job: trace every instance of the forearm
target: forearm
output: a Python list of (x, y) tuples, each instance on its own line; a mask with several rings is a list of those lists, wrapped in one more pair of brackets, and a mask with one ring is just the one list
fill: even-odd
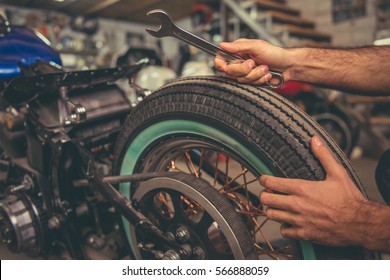
[(361, 224), (354, 224), (362, 229), (356, 229), (355, 233), (360, 233), (356, 235), (357, 241), (357, 245), (364, 247), (370, 250), (373, 250), (386, 252), (390, 252), (390, 207), (378, 203), (367, 201), (356, 214), (360, 216), (356, 221), (361, 220)]
[(369, 92), (374, 95), (385, 95), (390, 94), (390, 47), (366, 47), (346, 50), (340, 49), (330, 49), (298, 48), (286, 49), (289, 62), (289, 66), (284, 73), (287, 80), (296, 80), (314, 84), (342, 89), (354, 93), (362, 93)]

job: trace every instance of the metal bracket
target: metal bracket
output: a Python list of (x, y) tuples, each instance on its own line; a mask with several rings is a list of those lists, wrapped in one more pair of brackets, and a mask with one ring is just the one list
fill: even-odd
[(60, 90), (59, 109), (59, 114), (60, 114), (59, 118), (61, 121), (65, 126), (83, 123), (87, 120), (87, 114), (86, 109), (83, 105), (79, 104), (76, 104), (71, 101), (68, 96), (68, 89), (65, 87), (60, 87), (59, 92)]

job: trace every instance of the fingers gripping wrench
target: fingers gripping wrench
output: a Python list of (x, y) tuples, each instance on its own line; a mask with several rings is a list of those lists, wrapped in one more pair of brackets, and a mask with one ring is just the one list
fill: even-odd
[[(243, 62), (245, 59), (237, 55), (232, 54), (213, 44), (181, 28), (174, 23), (169, 15), (166, 11), (159, 9), (148, 11), (147, 15), (152, 16), (158, 18), (161, 22), (159, 29), (147, 28), (146, 27), (146, 31), (153, 36), (157, 38), (168, 37), (174, 37), (189, 44), (198, 48), (216, 57), (223, 59), (227, 62), (233, 63), (238, 62)], [(270, 70), (269, 72), (273, 77), (266, 83), (272, 88), (277, 88), (281, 87), (284, 83), (284, 79), (282, 73), (275, 71)]]

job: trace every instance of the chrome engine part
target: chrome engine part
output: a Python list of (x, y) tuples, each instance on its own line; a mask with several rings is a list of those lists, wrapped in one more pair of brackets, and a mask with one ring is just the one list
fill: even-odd
[(16, 195), (12, 194), (0, 200), (0, 218), (1, 238), (11, 252), (16, 253), (24, 253), (30, 256), (36, 256), (40, 254), (44, 251), (45, 239), (47, 228), (47, 219), (39, 203), (27, 195), (23, 194)]

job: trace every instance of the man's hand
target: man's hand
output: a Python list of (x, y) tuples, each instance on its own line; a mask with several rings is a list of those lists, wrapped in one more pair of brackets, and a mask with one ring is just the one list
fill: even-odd
[(261, 176), (260, 183), (267, 189), (261, 194), (260, 199), (263, 204), (269, 207), (266, 212), (268, 218), (282, 222), (281, 233), (285, 238), (308, 240), (318, 243), (337, 246), (355, 245), (364, 246), (365, 235), (372, 235), (370, 225), (371, 212), (372, 208), (354, 184), (345, 170), (337, 161), (318, 137), (314, 136), (311, 141), (312, 151), (322, 164), (327, 174), (325, 181), (311, 181), (296, 179), (279, 178), (266, 175)]
[(263, 84), (271, 79), (271, 74), (267, 72), (270, 69), (282, 72), (286, 81), (289, 79), (288, 72), (284, 72), (291, 66), (287, 55), (288, 49), (284, 49), (273, 45), (265, 41), (259, 40), (240, 39), (231, 43), (227, 43), (225, 42), (220, 44), (221, 48), (231, 53), (236, 54), (247, 59), (242, 63), (227, 63), (221, 58), (215, 58), (215, 65), (218, 70), (225, 73), (229, 77), (236, 79), (240, 82), (244, 83), (259, 84)]

